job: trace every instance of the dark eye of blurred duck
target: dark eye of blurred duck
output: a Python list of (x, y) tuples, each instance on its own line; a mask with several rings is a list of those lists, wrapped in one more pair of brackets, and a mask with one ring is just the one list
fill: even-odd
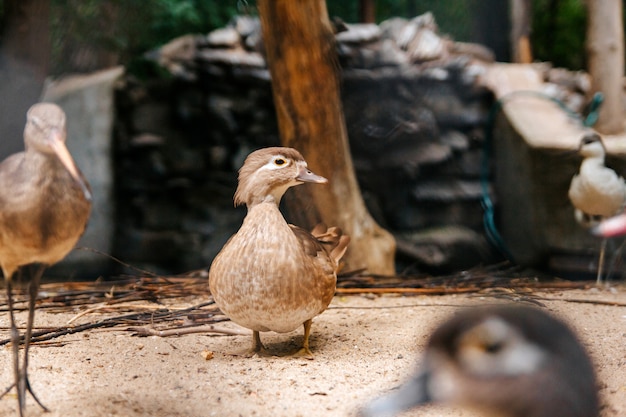
[(496, 342), (492, 343), (489, 343), (485, 344), (484, 349), (487, 353), (493, 354), (497, 353), (502, 350), (503, 346), (503, 342)]
[(282, 166), (282, 165), (286, 164), (286, 160), (282, 158), (277, 158), (274, 160), (274, 164), (278, 166)]

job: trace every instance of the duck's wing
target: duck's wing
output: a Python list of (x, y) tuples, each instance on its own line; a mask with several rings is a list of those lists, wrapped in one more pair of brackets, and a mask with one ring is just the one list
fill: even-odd
[(302, 248), (307, 255), (316, 258), (323, 254), (331, 260), (335, 271), (337, 270), (340, 261), (347, 249), (350, 240), (349, 236), (343, 234), (342, 230), (337, 227), (333, 227), (327, 228), (324, 224), (320, 223), (310, 232), (291, 224), (289, 225), (300, 243)]
[(329, 255), (337, 265), (344, 255), (350, 242), (350, 237), (344, 234), (341, 228), (337, 227), (333, 227), (327, 228), (325, 224), (319, 222), (312, 231), (311, 233), (319, 242), (323, 244)]

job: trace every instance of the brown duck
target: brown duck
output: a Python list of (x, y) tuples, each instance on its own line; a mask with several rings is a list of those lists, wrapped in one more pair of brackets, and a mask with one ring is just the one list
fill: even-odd
[(304, 343), (296, 355), (312, 358), (309, 341), (312, 318), (326, 310), (334, 294), (339, 263), (347, 248), (350, 238), (342, 234), (338, 227), (329, 228), (319, 225), (310, 233), (286, 222), (279, 210), (280, 200), (288, 188), (307, 182), (322, 184), (327, 183), (327, 179), (310, 172), (302, 155), (293, 148), (274, 147), (257, 150), (248, 156), (239, 172), (239, 184), (234, 197), (235, 205), (246, 204), (248, 211), (241, 227), (228, 241), (212, 263), (209, 275), (210, 289), (218, 306), (231, 320), (253, 331), (252, 353), (266, 352), (260, 340), (260, 332), (271, 331), (282, 333), (291, 331), (304, 324)]
[[(85, 180), (76, 166), (65, 145), (66, 134), (65, 113), (57, 105), (49, 103), (39, 103), (29, 109), (24, 133), (25, 151), (10, 156), (0, 163), (0, 263), (6, 282), (14, 360), (13, 364), (15, 380), (0, 397), (15, 386), (17, 390), (19, 416), (23, 416), (27, 389), (42, 408), (46, 409), (32, 391), (27, 374), (29, 346), (33, 323), (35, 303), (41, 276), (45, 267), (61, 260), (74, 246), (85, 229), (91, 208), (91, 193)], [(29, 311), (26, 332), (23, 337), (24, 349), (24, 359), (20, 366), (18, 348), (21, 338), (15, 322), (12, 295), (12, 283), (23, 266), (37, 263), (29, 285)]]

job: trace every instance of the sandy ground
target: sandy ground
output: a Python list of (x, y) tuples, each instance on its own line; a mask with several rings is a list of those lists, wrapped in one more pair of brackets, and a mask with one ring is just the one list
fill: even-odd
[[(285, 357), (302, 339), (302, 330), (288, 334), (263, 333), (264, 343), (278, 356), (245, 358), (228, 354), (248, 347), (251, 337), (197, 334), (163, 338), (155, 336), (135, 337), (122, 328), (89, 331), (55, 339), (62, 344), (33, 347), (31, 353), (31, 379), (34, 390), (51, 412), (46, 414), (29, 398), (27, 416), (63, 417), (82, 416), (187, 416), (353, 416), (356, 409), (368, 399), (399, 384), (415, 366), (431, 329), (452, 313), (469, 305), (496, 302), (493, 298), (470, 296), (337, 296), (330, 308), (314, 321), (312, 339), (313, 360)], [(626, 409), (626, 308), (622, 307), (564, 301), (576, 299), (614, 301), (626, 303), (626, 286), (611, 289), (576, 291), (541, 294), (551, 299), (543, 302), (548, 310), (565, 319), (578, 333), (594, 359), (600, 382), (604, 416), (625, 416)], [(63, 326), (76, 312), (53, 313), (39, 310), (36, 319), (37, 326)], [(426, 407), (405, 416), (475, 416), (467, 411), (438, 407)], [(4, 386), (11, 380), (10, 349), (4, 346), (0, 351), (0, 380)], [(0, 401), (0, 416), (15, 416), (15, 396), (12, 392)], [(189, 307), (202, 300), (181, 299), (167, 302), (170, 306)], [(0, 337), (7, 337), (8, 316), (4, 313), (0, 319)], [(82, 316), (77, 322), (92, 321), (106, 315), (95, 313)], [(238, 326), (228, 322), (223, 325), (234, 329)], [(214, 352), (211, 359), (205, 359), (206, 352)]]

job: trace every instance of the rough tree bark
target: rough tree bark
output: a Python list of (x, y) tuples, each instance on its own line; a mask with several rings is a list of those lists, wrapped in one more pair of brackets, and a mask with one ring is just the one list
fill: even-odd
[(376, 23), (376, 4), (375, 0), (359, 0), (359, 16), (360, 22), (365, 23)]
[(339, 226), (353, 239), (346, 255), (346, 270), (366, 268), (372, 274), (394, 274), (395, 241), (392, 235), (376, 224), (365, 207), (356, 179), (350, 154), (340, 98), (338, 66), (336, 61), (335, 40), (327, 14), (325, 0), (259, 0), (258, 5), (270, 73), (282, 144), (301, 150), (313, 171), (330, 179), (328, 186), (300, 186), (286, 194), (285, 199), (290, 220), (302, 227), (313, 227), (319, 220), (329, 225)]
[(511, 31), (511, 47), (513, 62), (528, 64), (532, 63), (532, 54), (530, 40), (532, 13), (532, 4), (531, 0), (510, 0), (510, 7)]
[(622, 102), (624, 67), (624, 41), (622, 7), (622, 0), (587, 0), (588, 18), (586, 46), (588, 56), (588, 67), (592, 82), (592, 92), (603, 92), (604, 100), (595, 129), (604, 134), (616, 134), (622, 132), (624, 128), (624, 108)]

